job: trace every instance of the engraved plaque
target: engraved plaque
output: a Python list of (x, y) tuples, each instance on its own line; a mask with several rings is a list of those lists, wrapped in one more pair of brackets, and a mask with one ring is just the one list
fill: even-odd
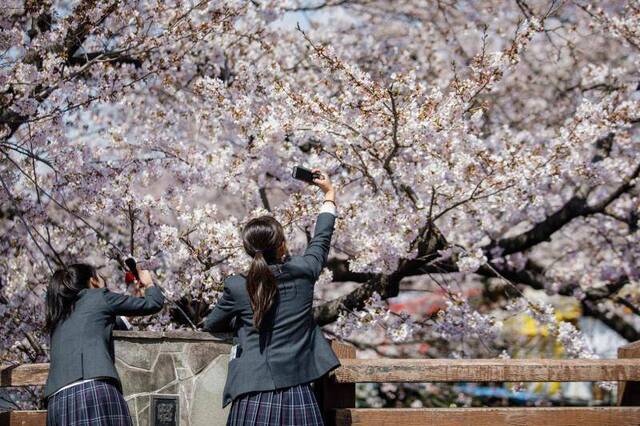
[(179, 395), (151, 395), (150, 402), (151, 426), (179, 426)]

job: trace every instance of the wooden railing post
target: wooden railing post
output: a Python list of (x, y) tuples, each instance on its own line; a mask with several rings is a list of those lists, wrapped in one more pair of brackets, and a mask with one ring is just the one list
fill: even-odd
[[(631, 381), (627, 382), (619, 382), (618, 387), (618, 406), (640, 406), (640, 382), (636, 381)], [(618, 358), (636, 358), (640, 364), (640, 340), (621, 347), (618, 350)]]
[[(335, 409), (340, 408), (355, 408), (355, 383), (337, 383), (332, 373), (329, 373), (318, 380), (314, 382), (314, 391), (321, 411), (326, 426), (336, 426)], [(356, 354), (355, 347), (339, 342), (335, 340), (331, 340), (332, 349), (340, 360), (347, 359), (356, 359)]]

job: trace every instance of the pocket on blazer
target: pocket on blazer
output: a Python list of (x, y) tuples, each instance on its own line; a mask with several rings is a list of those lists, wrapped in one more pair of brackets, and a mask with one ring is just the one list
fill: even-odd
[(291, 282), (285, 283), (278, 285), (278, 290), (281, 302), (291, 300), (295, 298), (297, 293), (297, 288), (295, 281)]

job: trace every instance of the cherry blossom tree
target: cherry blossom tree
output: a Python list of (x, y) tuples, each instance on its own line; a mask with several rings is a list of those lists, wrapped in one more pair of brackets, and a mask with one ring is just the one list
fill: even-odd
[[(93, 262), (123, 291), (121, 259), (130, 253), (152, 270), (170, 295), (196, 324), (219, 298), (223, 278), (248, 266), (238, 232), (244, 222), (254, 215), (270, 212), (285, 225), (291, 253), (300, 252), (312, 230), (319, 198), (314, 190), (290, 178), (292, 165), (327, 169), (339, 191), (339, 215), (330, 259), (319, 283), (314, 315), (327, 332), (354, 342), (380, 326), (392, 342), (429, 342), (432, 356), (510, 356), (510, 340), (500, 327), (504, 319), (523, 311), (545, 325), (572, 358), (596, 356), (574, 324), (557, 320), (552, 305), (525, 295), (526, 287), (575, 298), (586, 315), (597, 318), (629, 341), (639, 339), (638, 231), (640, 4), (637, 0), (599, 2), (543, 0), (433, 2), (360, 0), (291, 1), (153, 1), (82, 0), (78, 1), (15, 1), (0, 12), (0, 185), (0, 314), (1, 362), (45, 361), (48, 342), (42, 332), (44, 290), (52, 270), (79, 259)], [(430, 284), (446, 302), (440, 311), (419, 316), (389, 311), (386, 300), (399, 295), (403, 284), (416, 279)], [(146, 327), (188, 327), (183, 315), (170, 306), (161, 317), (138, 323)], [(470, 300), (463, 289), (474, 282), (484, 288), (480, 302)]]

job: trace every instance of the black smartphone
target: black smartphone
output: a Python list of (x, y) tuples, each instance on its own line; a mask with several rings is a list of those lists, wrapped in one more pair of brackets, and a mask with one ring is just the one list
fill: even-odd
[(129, 270), (135, 277), (140, 282), (140, 278), (138, 273), (136, 261), (133, 257), (128, 257), (130, 258), (126, 258), (124, 262), (127, 267)]
[(315, 173), (308, 169), (298, 166), (294, 166), (292, 173), (292, 177), (310, 184), (314, 184), (313, 179), (318, 178), (321, 176), (319, 173)]

